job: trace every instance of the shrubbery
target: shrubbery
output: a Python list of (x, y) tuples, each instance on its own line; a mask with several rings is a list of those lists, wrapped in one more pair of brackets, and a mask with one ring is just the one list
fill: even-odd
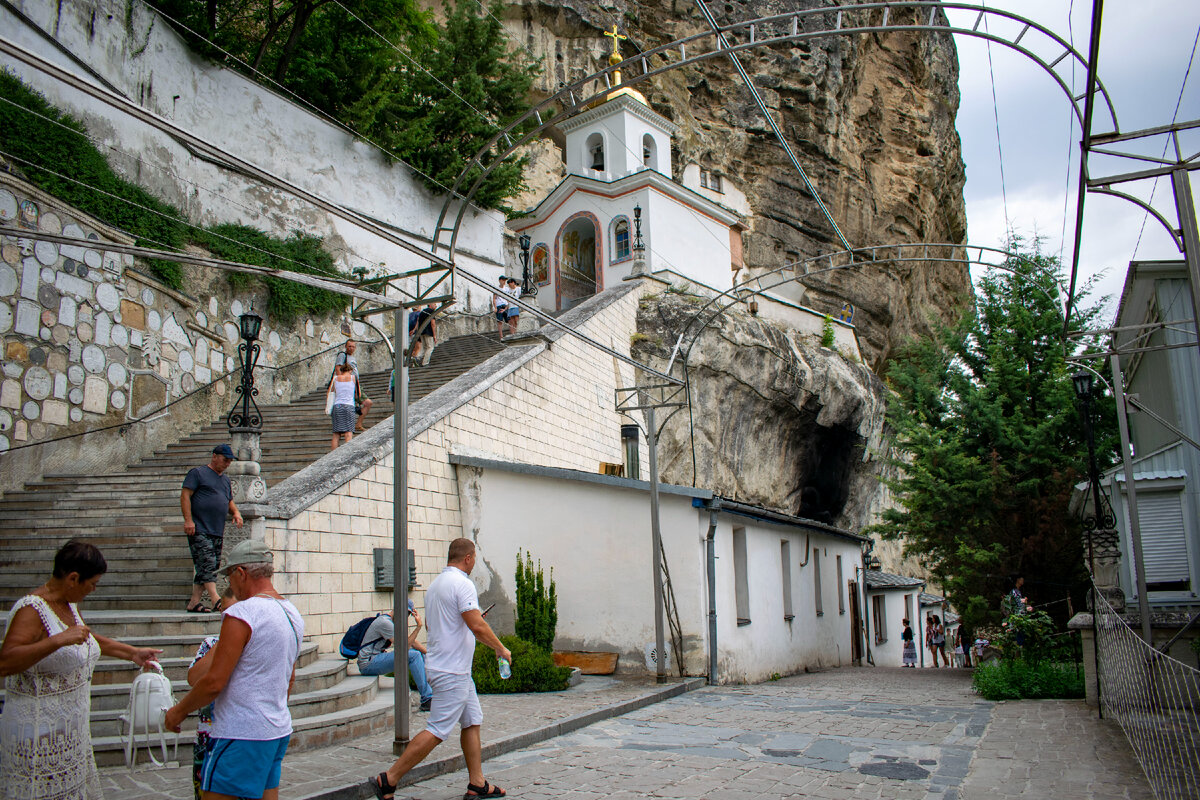
[(540, 560), (535, 568), (531, 554), (527, 552), (523, 555), (518, 551), (515, 577), (516, 593), (516, 610), (515, 631), (517, 636), (549, 652), (553, 650), (557, 621), (557, 596), (552, 568), (550, 579), (546, 584)]
[(1010, 614), (990, 640), (1002, 658), (978, 665), (973, 676), (973, 689), (987, 700), (1074, 698), (1084, 697), (1084, 678), (1080, 667), (1067, 661), (1071, 657), (1062, 637), (1055, 635), (1053, 620), (1043, 611)]
[(1001, 660), (982, 663), (975, 668), (972, 681), (974, 690), (987, 700), (1041, 699), (1067, 699), (1084, 697), (1085, 691), (1082, 669), (1073, 664), (1047, 661), (1033, 663), (1023, 660), (1007, 661)]
[[(135, 237), (137, 244), (158, 249), (179, 250), (188, 242), (201, 246), (220, 259), (337, 279), (346, 277), (335, 268), (332, 256), (322, 248), (323, 239), (298, 233), (283, 240), (246, 226), (226, 224), (206, 229), (191, 227), (178, 210), (118, 175), (87, 137), (83, 123), (61, 111), (10, 73), (0, 70), (0, 98), (11, 102), (0, 103), (0, 149), (20, 159), (13, 164), (29, 182), (82, 211)], [(280, 278), (263, 278), (269, 292), (268, 313), (273, 321), (288, 322), (305, 315), (321, 316), (345, 308), (346, 300), (342, 295)], [(180, 263), (152, 259), (147, 262), (151, 274), (175, 290), (184, 288)], [(246, 273), (228, 273), (231, 286), (244, 289), (258, 279)], [(69, 172), (71, 180), (61, 176)]]
[(493, 650), (482, 644), (476, 644), (472, 673), (479, 694), (500, 693), (537, 692), (561, 691), (566, 688), (571, 672), (570, 668), (555, 665), (550, 652), (516, 636), (501, 636), (501, 641), (514, 655), (511, 663), (512, 677), (506, 680), (499, 677), (497, 659)]

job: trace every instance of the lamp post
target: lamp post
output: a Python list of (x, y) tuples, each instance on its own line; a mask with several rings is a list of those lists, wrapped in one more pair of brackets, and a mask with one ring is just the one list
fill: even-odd
[(521, 297), (536, 297), (538, 290), (537, 282), (532, 278), (530, 270), (530, 255), (531, 239), (529, 235), (524, 233), (519, 236), (520, 253), (520, 257), (522, 265)]
[(1072, 376), (1073, 388), (1083, 422), (1088, 455), (1088, 483), (1092, 506), (1091, 513), (1084, 513), (1082, 520), (1088, 555), (1088, 568), (1095, 586), (1089, 593), (1088, 606), (1096, 612), (1092, 591), (1098, 592), (1118, 611), (1124, 609), (1124, 595), (1120, 588), (1117, 574), (1120, 557), (1119, 536), (1115, 528), (1115, 516), (1102, 488), (1096, 453), (1092, 408), (1094, 377), (1090, 371), (1082, 370)]
[(234, 501), (239, 504), (261, 502), (266, 496), (266, 485), (260, 475), (262, 416), (254, 399), (259, 392), (255, 386), (253, 373), (260, 351), (258, 340), (263, 319), (252, 310), (239, 317), (239, 333), (242, 340), (237, 348), (242, 368), (240, 380), (235, 389), (236, 399), (227, 417), (233, 449), (237, 458), (228, 469)]
[(642, 210), (640, 205), (635, 205), (634, 212), (634, 222), (635, 228), (634, 239), (632, 248), (634, 261), (630, 277), (639, 277), (644, 275), (646, 266), (645, 261), (645, 246), (642, 234)]

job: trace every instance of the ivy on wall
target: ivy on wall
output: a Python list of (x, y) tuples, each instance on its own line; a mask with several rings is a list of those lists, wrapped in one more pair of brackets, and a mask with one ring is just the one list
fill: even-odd
[[(201, 229), (190, 226), (179, 210), (117, 175), (103, 155), (89, 139), (83, 123), (55, 107), (8, 71), (0, 71), (0, 158), (8, 161), (26, 180), (54, 196), (113, 227), (131, 234), (139, 245), (162, 249), (181, 249), (186, 243), (201, 246), (220, 259), (337, 279), (349, 277), (337, 270), (330, 254), (322, 248), (323, 239), (298, 232), (283, 240), (246, 226), (227, 224)], [(346, 307), (343, 295), (269, 276), (262, 279), (269, 293), (268, 312), (272, 318), (286, 323), (304, 315), (323, 315)], [(183, 289), (185, 279), (180, 263), (149, 259), (148, 268), (155, 277), (172, 288)], [(260, 278), (244, 273), (229, 273), (229, 281), (235, 288), (246, 289)]]

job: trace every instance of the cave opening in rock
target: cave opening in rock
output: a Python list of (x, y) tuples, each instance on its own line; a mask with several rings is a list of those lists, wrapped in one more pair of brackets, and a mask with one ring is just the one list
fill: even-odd
[(802, 465), (800, 473), (803, 477), (800, 489), (800, 503), (795, 515), (805, 518), (832, 524), (841, 513), (849, 497), (853, 466), (860, 457), (863, 444), (862, 438), (855, 432), (839, 426), (828, 427), (814, 426), (805, 450), (807, 464)]

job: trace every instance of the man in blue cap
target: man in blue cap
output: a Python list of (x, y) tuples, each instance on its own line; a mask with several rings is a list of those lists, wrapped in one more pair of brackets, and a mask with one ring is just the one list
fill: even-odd
[[(235, 525), (242, 527), (243, 519), (232, 497), (231, 481), (224, 473), (235, 457), (230, 445), (224, 443), (214, 447), (209, 464), (191, 469), (183, 480), (180, 502), (184, 525), (195, 570), (192, 594), (185, 609), (193, 613), (207, 613), (222, 608), (216, 588), (215, 579), (221, 555), (224, 528), (227, 516), (231, 514)], [(205, 590), (214, 604), (211, 608), (203, 605), (202, 594)]]

